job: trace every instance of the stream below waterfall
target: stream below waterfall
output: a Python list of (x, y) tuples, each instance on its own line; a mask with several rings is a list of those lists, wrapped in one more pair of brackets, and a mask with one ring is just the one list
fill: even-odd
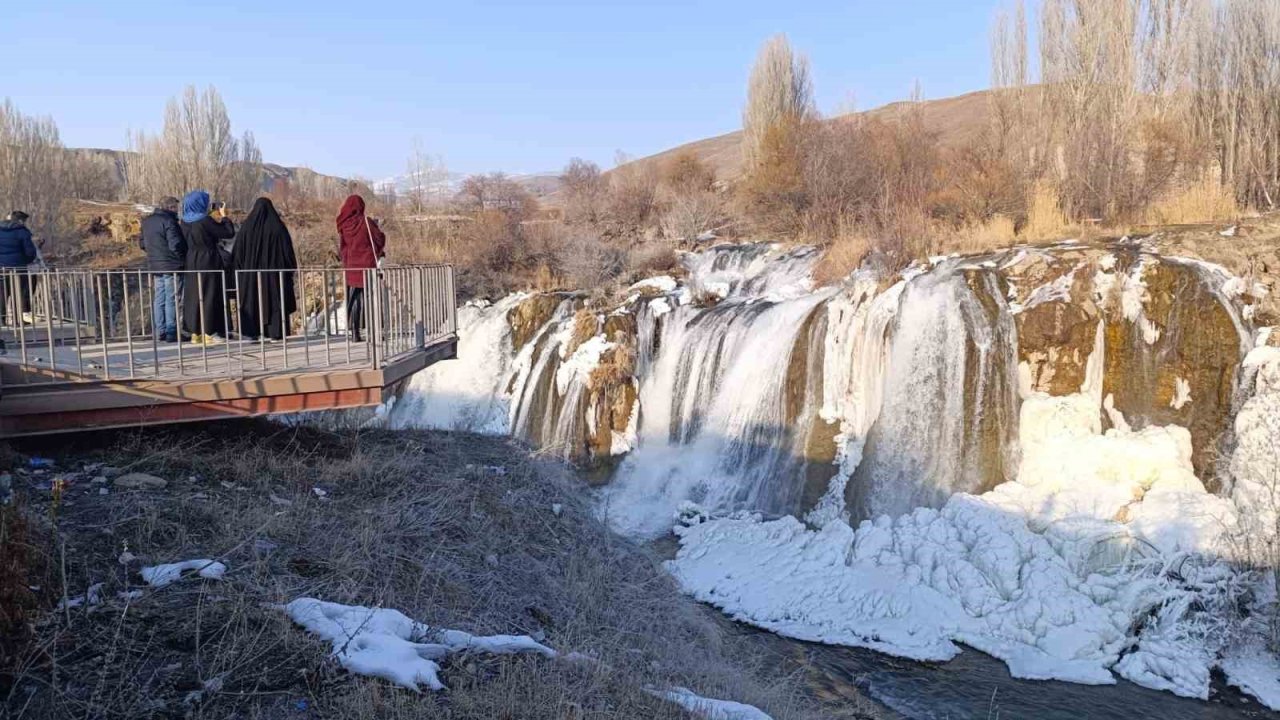
[(853, 688), (909, 720), (1081, 720), (1130, 720), (1139, 716), (1164, 720), (1241, 720), (1245, 718), (1280, 718), (1280, 713), (1269, 711), (1237, 690), (1215, 681), (1215, 694), (1209, 702), (1183, 698), (1121, 680), (1116, 685), (1092, 686), (1053, 681), (1031, 681), (1012, 678), (1003, 662), (969, 648), (949, 662), (938, 664), (919, 663), (858, 648), (845, 648), (792, 641), (770, 635), (770, 639), (792, 644), (803, 654), (811, 672), (810, 685), (828, 695), (841, 685)]

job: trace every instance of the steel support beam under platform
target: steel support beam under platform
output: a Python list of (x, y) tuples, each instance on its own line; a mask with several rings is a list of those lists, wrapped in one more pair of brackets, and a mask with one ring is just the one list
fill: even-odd
[(352, 369), (272, 374), (235, 380), (198, 380), (174, 382), (145, 381), (99, 382), (55, 386), (5, 387), (0, 394), (0, 438), (125, 427), (376, 406), (384, 402), (411, 375), (439, 361), (457, 358), (457, 336), (450, 336), (420, 350), (405, 354), (380, 369)]

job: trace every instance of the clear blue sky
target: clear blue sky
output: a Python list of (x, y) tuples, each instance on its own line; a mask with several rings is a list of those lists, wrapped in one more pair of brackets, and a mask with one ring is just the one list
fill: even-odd
[(748, 69), (762, 40), (781, 31), (811, 59), (820, 108), (829, 114), (854, 97), (859, 110), (904, 98), (918, 78), (927, 98), (944, 97), (988, 86), (987, 39), (998, 0), (771, 0), (767, 2), (375, 2), (326, 3), (271, 0), (186, 3), (20, 0), (6, 4), (0, 95), (10, 96), (25, 113), (54, 116), (67, 146), (124, 147), (128, 129), (158, 130), (165, 101), (190, 83), (216, 85), (226, 101), (236, 130), (252, 129), (268, 161), (378, 179), (402, 172), (415, 137), (456, 172), (557, 170), (575, 155), (609, 166), (617, 149), (638, 156), (738, 128)]

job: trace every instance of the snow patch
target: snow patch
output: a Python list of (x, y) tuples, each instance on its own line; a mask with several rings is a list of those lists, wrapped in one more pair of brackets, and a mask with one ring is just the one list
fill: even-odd
[(175, 563), (144, 567), (140, 571), (142, 579), (150, 585), (157, 588), (164, 587), (180, 579), (185, 571), (195, 571), (198, 576), (208, 579), (222, 579), (227, 569), (226, 565), (220, 562), (209, 559), (194, 559)]
[(342, 667), (353, 673), (380, 678), (414, 691), (424, 684), (433, 691), (445, 688), (439, 677), (440, 667), (437, 662), (452, 653), (468, 651), (492, 654), (535, 653), (554, 658), (558, 653), (526, 636), (477, 636), (454, 630), (433, 629), (394, 610), (345, 605), (308, 598), (298, 598), (282, 608), (296, 624), (330, 642), (334, 656)]
[(1175, 378), (1175, 390), (1169, 406), (1176, 410), (1180, 410), (1192, 401), (1189, 381), (1181, 377)]
[(694, 715), (705, 720), (773, 720), (770, 716), (754, 706), (727, 700), (714, 699), (701, 696), (684, 687), (674, 687), (665, 691), (646, 689), (649, 694), (677, 705)]

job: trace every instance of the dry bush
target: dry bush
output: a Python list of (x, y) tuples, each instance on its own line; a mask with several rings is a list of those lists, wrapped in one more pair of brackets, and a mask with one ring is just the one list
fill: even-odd
[[(104, 605), (44, 616), (35, 651), (0, 708), (23, 718), (180, 716), (284, 718), (302, 714), (349, 718), (539, 718), (686, 717), (642, 688), (687, 685), (704, 694), (756, 704), (780, 720), (820, 716), (801, 692), (795, 666), (764, 655), (753, 635), (724, 632), (709, 612), (683, 597), (651, 552), (609, 533), (598, 521), (580, 485), (560, 466), (531, 459), (506, 439), (454, 434), (365, 431), (339, 434), (261, 423), (240, 423), (113, 436), (82, 442), (77, 458), (62, 444), (49, 444), (62, 467), (76, 467), (86, 455), (124, 468), (154, 473), (171, 481), (162, 492), (86, 492), (74, 484), (56, 530), (66, 539), (65, 568), (70, 593), (103, 581)], [(511, 656), (455, 655), (443, 663), (445, 692), (416, 694), (342, 671), (328, 656), (328, 647), (288, 621), (276, 605), (300, 596), (397, 609), (422, 622), (479, 633), (542, 633), (548, 645), (594, 658), (597, 664)], [(187, 579), (127, 602), (114, 599), (117, 591), (137, 588), (136, 563), (116, 560), (125, 547), (146, 563), (207, 556), (225, 561), (230, 571), (222, 582)], [(216, 678), (221, 688), (198, 693)], [(328, 490), (325, 500), (315, 496), (313, 486)]]
[(1144, 223), (1162, 225), (1183, 224), (1221, 220), (1229, 220), (1239, 217), (1241, 213), (1233, 193), (1216, 179), (1207, 177), (1200, 180), (1192, 182), (1157, 199), (1146, 210)]
[(839, 233), (824, 248), (823, 255), (815, 267), (813, 275), (815, 282), (820, 285), (830, 285), (844, 280), (861, 266), (864, 260), (874, 247), (874, 243), (864, 235), (852, 228)]
[(651, 240), (633, 245), (630, 249), (627, 263), (631, 282), (656, 275), (672, 274), (680, 271), (681, 267), (674, 243), (669, 241)]
[(561, 273), (572, 288), (590, 290), (605, 287), (617, 279), (626, 271), (629, 258), (626, 250), (603, 238), (586, 231), (570, 230), (559, 249), (557, 260)]
[(715, 173), (691, 151), (678, 152), (663, 168), (660, 186), (663, 206), (659, 220), (663, 236), (673, 242), (688, 244), (695, 243), (700, 234), (718, 229), (724, 222), (725, 204), (715, 185)]
[(618, 166), (609, 175), (606, 212), (604, 220), (604, 231), (615, 238), (632, 239), (642, 236), (650, 226), (657, 207), (658, 177), (651, 164), (630, 162), (620, 155)]
[(561, 192), (564, 197), (564, 218), (566, 223), (593, 225), (599, 223), (603, 218), (609, 198), (609, 181), (605, 178), (598, 165), (578, 158), (573, 158), (561, 173), (560, 178)]
[(675, 154), (662, 168), (661, 184), (666, 192), (676, 195), (714, 191), (716, 180), (714, 171), (693, 151), (686, 149)]
[(724, 203), (715, 190), (680, 194), (673, 194), (666, 202), (659, 221), (664, 237), (675, 242), (688, 245), (696, 242), (701, 234), (715, 230), (722, 224), (724, 215)]

